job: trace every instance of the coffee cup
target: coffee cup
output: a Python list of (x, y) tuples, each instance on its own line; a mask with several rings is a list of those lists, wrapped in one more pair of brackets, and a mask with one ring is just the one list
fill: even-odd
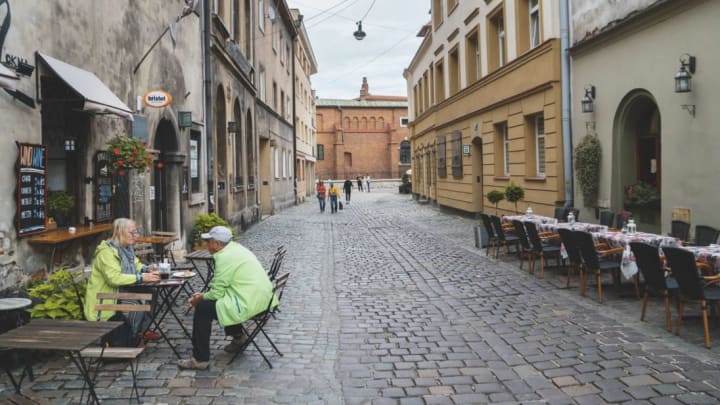
[(70, 227), (69, 226), (68, 231), (71, 234), (75, 234), (76, 232), (76, 228), (74, 227)]

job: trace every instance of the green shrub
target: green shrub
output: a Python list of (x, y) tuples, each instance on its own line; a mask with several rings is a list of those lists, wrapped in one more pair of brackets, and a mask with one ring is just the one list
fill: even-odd
[(520, 186), (517, 185), (511, 182), (506, 188), (505, 192), (505, 196), (507, 200), (515, 205), (515, 210), (516, 214), (518, 213), (517, 202), (524, 198), (524, 189)]
[(496, 214), (497, 216), (498, 206), (499, 202), (505, 199), (505, 196), (503, 192), (498, 190), (492, 190), (487, 194), (487, 198), (491, 203), (495, 205), (496, 210)]
[(74, 197), (70, 193), (63, 191), (50, 191), (48, 197), (48, 210), (51, 215), (57, 214), (58, 213), (64, 216), (71, 210), (74, 205)]
[(87, 280), (83, 280), (75, 284), (73, 282), (73, 277), (78, 275), (81, 271), (72, 274), (66, 270), (62, 269), (49, 275), (46, 281), (34, 281), (31, 287), (28, 288), (28, 295), (32, 298), (41, 302), (33, 307), (31, 311), (31, 318), (42, 318), (72, 320), (80, 320), (84, 319), (83, 310), (79, 301), (80, 297), (84, 298), (87, 284)]
[(575, 149), (574, 163), (575, 167), (576, 177), (582, 193), (584, 205), (587, 207), (596, 207), (598, 198), (601, 154), (601, 146), (598, 137), (592, 134), (585, 136)]
[(236, 235), (235, 230), (228, 225), (227, 221), (220, 217), (214, 213), (208, 214), (199, 214), (192, 229), (190, 241), (192, 245), (203, 243), (201, 236), (202, 233), (207, 233), (212, 227), (220, 225), (227, 226), (232, 232), (234, 238)]

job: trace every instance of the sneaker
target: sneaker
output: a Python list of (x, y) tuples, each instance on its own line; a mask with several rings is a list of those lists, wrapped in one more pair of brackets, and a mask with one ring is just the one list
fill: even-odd
[(248, 339), (247, 335), (241, 335), (243, 336), (236, 337), (228, 344), (224, 347), (224, 351), (230, 353), (234, 353), (240, 350), (247, 340)]
[(162, 336), (159, 332), (150, 331), (146, 331), (142, 338), (146, 341), (152, 341), (159, 340), (163, 337)]
[(183, 360), (177, 360), (177, 365), (180, 369), (203, 370), (207, 369), (210, 366), (208, 361), (201, 362), (203, 361), (197, 361), (193, 356), (189, 359)]

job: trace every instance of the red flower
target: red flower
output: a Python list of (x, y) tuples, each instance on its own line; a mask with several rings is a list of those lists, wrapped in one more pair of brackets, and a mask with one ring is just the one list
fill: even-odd
[(119, 148), (114, 148), (113, 151), (114, 155), (118, 156), (118, 154), (119, 156), (121, 152)]
[(135, 161), (135, 157), (134, 156), (130, 156), (128, 159), (129, 162), (133, 162)]
[(161, 162), (158, 162), (156, 165), (156, 166), (158, 169), (162, 169), (164, 166), (165, 165)]
[(138, 149), (137, 148), (133, 148), (133, 153), (136, 154), (138, 153)]
[(116, 162), (117, 166), (122, 167), (124, 166), (124, 161), (122, 160), (117, 160)]

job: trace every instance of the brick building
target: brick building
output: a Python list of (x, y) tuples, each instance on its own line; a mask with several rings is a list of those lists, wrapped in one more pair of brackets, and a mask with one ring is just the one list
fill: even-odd
[(330, 99), (318, 99), (316, 107), (317, 123), (317, 155), (316, 174), (319, 179), (341, 179), (369, 175), (374, 179), (400, 178), (403, 173), (410, 168), (410, 151), (409, 132), (407, 126), (407, 97), (370, 95), (367, 81), (364, 77), (359, 97), (352, 100)]

